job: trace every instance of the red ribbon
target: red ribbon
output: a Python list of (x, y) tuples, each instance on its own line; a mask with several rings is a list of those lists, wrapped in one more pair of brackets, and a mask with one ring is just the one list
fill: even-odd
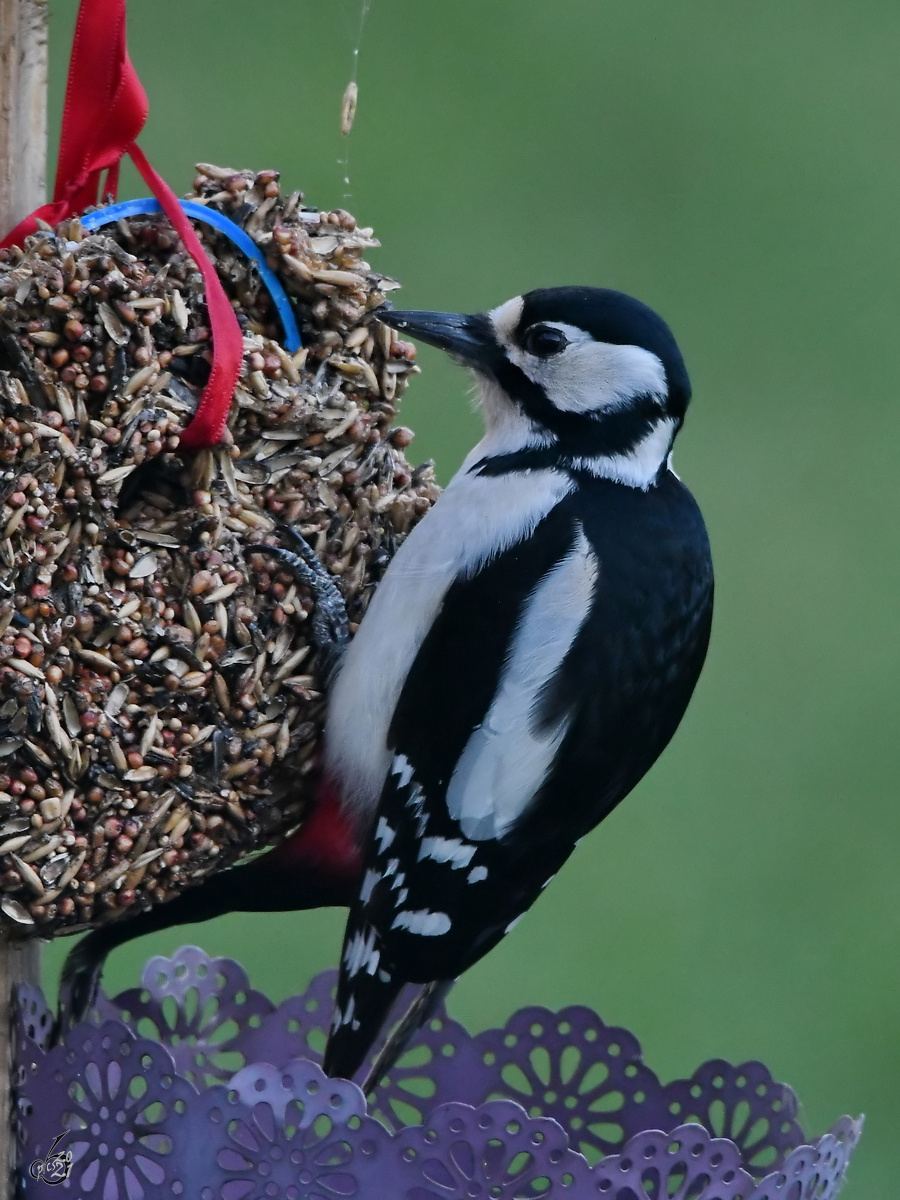
[(52, 226), (99, 203), (102, 174), (107, 172), (104, 192), (116, 196), (120, 160), (128, 153), (203, 275), (213, 344), (212, 370), (195, 415), (180, 439), (184, 449), (195, 450), (218, 443), (222, 436), (242, 362), (242, 334), (234, 312), (214, 268), (170, 187), (152, 168), (135, 141), (148, 115), (148, 99), (127, 54), (125, 0), (81, 0), (71, 55), (53, 200), (24, 219), (0, 242), (0, 246), (21, 245), (26, 237), (37, 230), (37, 217)]

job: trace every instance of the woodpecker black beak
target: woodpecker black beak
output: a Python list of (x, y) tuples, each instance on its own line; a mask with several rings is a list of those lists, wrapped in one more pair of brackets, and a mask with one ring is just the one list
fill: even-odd
[(449, 353), (465, 366), (486, 368), (496, 355), (498, 350), (491, 325), (486, 316), (435, 312), (385, 310), (378, 313), (379, 319), (399, 332), (425, 342)]

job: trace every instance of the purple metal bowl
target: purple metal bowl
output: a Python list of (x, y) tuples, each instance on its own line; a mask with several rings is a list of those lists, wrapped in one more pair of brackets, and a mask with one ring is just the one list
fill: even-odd
[(17, 1046), (17, 1115), (21, 1197), (66, 1196), (88, 1200), (148, 1200), (177, 1196), (200, 1200), (488, 1200), (529, 1200), (540, 1197), (618, 1200), (830, 1200), (837, 1195), (862, 1123), (845, 1116), (827, 1134), (810, 1144), (797, 1121), (796, 1096), (758, 1063), (707, 1062), (689, 1079), (663, 1085), (642, 1060), (639, 1042), (628, 1031), (607, 1026), (587, 1007), (520, 1009), (503, 1028), (472, 1035), (439, 1011), (368, 1101), (355, 1083), (325, 1078), (320, 1067), (337, 973), (319, 974), (305, 993), (276, 1006), (253, 989), (239, 965), (189, 946), (147, 962), (140, 987), (106, 1000), (58, 1046), (47, 1048), (52, 1017), (40, 992), (26, 987), (20, 994)]

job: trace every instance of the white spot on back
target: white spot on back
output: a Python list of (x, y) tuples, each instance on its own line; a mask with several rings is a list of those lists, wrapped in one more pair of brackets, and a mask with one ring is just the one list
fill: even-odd
[(534, 730), (534, 715), (547, 683), (552, 679), (572, 645), (590, 609), (598, 573), (597, 558), (580, 528), (573, 548), (535, 588), (524, 607), (494, 699), (481, 727), (473, 732), (453, 774), (447, 792), (447, 808), (467, 838), (478, 841), (503, 837), (527, 808), (544, 781), (568, 727), (568, 717), (547, 729)]
[(406, 929), (411, 933), (423, 936), (440, 936), (447, 933), (451, 927), (450, 917), (445, 913), (422, 910), (403, 910), (397, 914), (392, 924), (391, 929)]

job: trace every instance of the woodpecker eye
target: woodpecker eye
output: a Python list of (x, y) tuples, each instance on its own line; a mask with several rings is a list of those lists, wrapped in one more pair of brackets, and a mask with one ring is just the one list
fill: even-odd
[(560, 330), (551, 326), (541, 325), (535, 325), (527, 329), (523, 337), (523, 347), (527, 353), (543, 358), (550, 357), (563, 351), (568, 344), (565, 334)]

